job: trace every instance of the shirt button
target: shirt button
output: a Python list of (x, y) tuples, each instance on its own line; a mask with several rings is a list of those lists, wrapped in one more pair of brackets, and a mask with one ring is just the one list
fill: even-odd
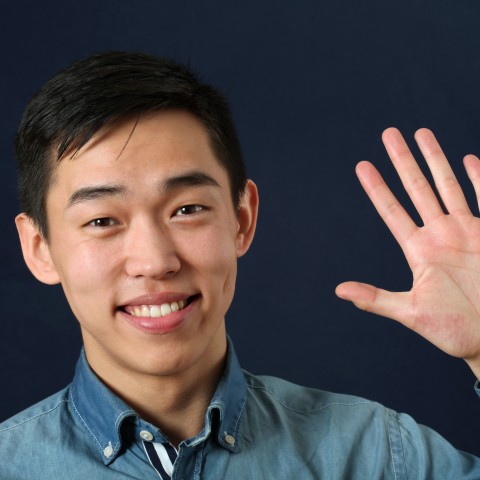
[(110, 458), (112, 456), (113, 452), (113, 448), (110, 443), (103, 451), (103, 453), (106, 458)]
[(225, 442), (231, 446), (234, 446), (235, 442), (235, 438), (231, 435), (227, 434), (225, 434), (224, 438)]
[(149, 431), (143, 430), (140, 432), (140, 436), (143, 440), (148, 441), (152, 441), (154, 437), (153, 436)]

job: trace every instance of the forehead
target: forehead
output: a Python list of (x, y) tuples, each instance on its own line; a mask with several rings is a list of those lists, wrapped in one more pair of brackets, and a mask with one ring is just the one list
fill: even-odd
[(164, 176), (176, 175), (185, 170), (193, 170), (204, 171), (212, 176), (218, 177), (217, 182), (229, 181), (226, 170), (220, 163), (212, 147), (209, 135), (200, 120), (191, 114), (183, 111), (169, 110), (131, 118), (121, 119), (97, 133), (89, 142), (76, 152), (66, 154), (56, 167), (52, 179), (52, 191), (59, 188), (71, 190), (83, 184), (100, 180), (122, 182), (133, 184), (137, 181), (146, 182), (153, 174), (157, 182)]

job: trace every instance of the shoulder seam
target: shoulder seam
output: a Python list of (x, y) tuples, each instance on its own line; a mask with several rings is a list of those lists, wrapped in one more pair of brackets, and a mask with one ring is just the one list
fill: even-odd
[(4, 428), (0, 429), (0, 433), (6, 431), (10, 430), (22, 425), (42, 416), (50, 413), (57, 409), (60, 404), (64, 403), (68, 403), (68, 399), (62, 399), (57, 402), (53, 407), (46, 411), (37, 414), (11, 426)]
[(312, 409), (308, 410), (299, 410), (285, 404), (273, 391), (268, 388), (264, 386), (258, 386), (247, 383), (247, 387), (258, 390), (262, 390), (267, 392), (273, 397), (285, 408), (289, 410), (293, 411), (297, 413), (312, 413), (320, 411), (328, 407), (333, 406), (343, 406), (347, 407), (352, 406), (362, 405), (362, 404), (366, 405), (381, 406), (378, 403), (367, 400), (358, 399), (357, 401), (346, 403), (340, 401), (327, 403), (317, 408)]

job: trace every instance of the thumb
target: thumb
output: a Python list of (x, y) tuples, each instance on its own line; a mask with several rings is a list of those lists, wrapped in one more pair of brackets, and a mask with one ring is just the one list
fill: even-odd
[(408, 292), (392, 292), (378, 288), (368, 284), (357, 282), (344, 282), (337, 286), (335, 292), (337, 296), (345, 300), (350, 301), (359, 309), (377, 314), (397, 321), (408, 327), (408, 317), (407, 312), (409, 303)]

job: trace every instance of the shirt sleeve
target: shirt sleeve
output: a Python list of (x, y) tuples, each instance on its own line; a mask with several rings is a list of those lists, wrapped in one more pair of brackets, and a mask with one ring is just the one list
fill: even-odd
[(408, 415), (391, 412), (389, 427), (389, 439), (393, 465), (396, 479), (453, 479), (457, 480), (468, 479), (476, 480), (480, 479), (480, 459), (475, 456), (456, 449), (446, 440), (432, 429), (418, 424)]

